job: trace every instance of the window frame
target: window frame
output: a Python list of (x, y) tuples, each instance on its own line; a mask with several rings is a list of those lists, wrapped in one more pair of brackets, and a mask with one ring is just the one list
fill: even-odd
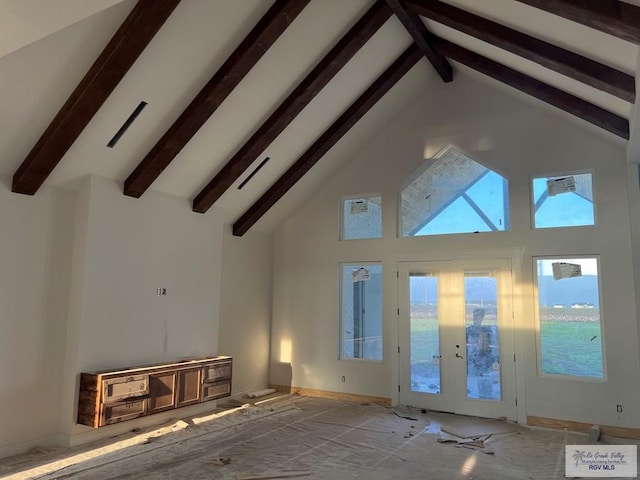
[[(339, 208), (340, 208), (339, 216), (340, 220), (339, 225), (339, 235), (338, 237), (339, 241), (377, 240), (383, 238), (383, 216), (384, 212), (383, 207), (383, 195), (379, 193), (366, 193), (364, 194), (357, 194), (342, 196), (340, 200)], [(345, 203), (348, 201), (358, 199), (368, 199), (373, 197), (380, 198), (381, 207), (380, 208), (380, 235), (375, 237), (351, 238), (345, 238)]]
[(474, 162), (482, 166), (489, 171), (499, 175), (506, 181), (508, 186), (511, 183), (509, 178), (501, 169), (488, 166), (484, 160), (480, 160), (474, 155), (470, 154), (465, 150), (454, 144), (448, 144), (441, 148), (431, 158), (425, 158), (420, 166), (401, 182), (397, 190), (396, 223), (396, 238), (413, 238), (430, 237), (448, 235), (466, 235), (479, 233), (492, 234), (497, 234), (511, 231), (512, 220), (510, 215), (512, 210), (512, 197), (510, 187), (507, 188), (505, 217), (505, 228), (502, 230), (477, 232), (473, 231), (423, 235), (409, 235), (405, 236), (403, 233), (403, 213), (402, 209), (403, 205), (402, 197), (403, 191), (432, 166), (450, 149), (454, 149)]
[[(555, 255), (538, 255), (532, 256), (532, 270), (534, 294), (533, 296), (534, 310), (536, 357), (536, 372), (538, 378), (560, 380), (564, 381), (568, 380), (575, 381), (597, 383), (606, 383), (608, 379), (607, 371), (606, 338), (603, 311), (602, 278), (601, 269), (601, 256), (598, 254), (577, 254)], [(598, 276), (598, 305), (602, 358), (602, 366), (603, 376), (599, 378), (595, 377), (582, 376), (569, 374), (559, 374), (543, 372), (542, 363), (541, 320), (540, 315), (539, 278), (537, 266), (538, 260), (574, 260), (588, 259), (595, 259), (596, 261)]]
[[(368, 261), (358, 262), (347, 261), (338, 263), (338, 295), (339, 299), (338, 306), (338, 360), (343, 361), (369, 362), (380, 363), (384, 362), (384, 290), (384, 267), (382, 261)], [(344, 310), (344, 267), (366, 267), (370, 265), (380, 266), (380, 354), (380, 358), (366, 358), (345, 356), (344, 343), (344, 318), (343, 314)]]
[[(540, 231), (565, 228), (590, 228), (598, 226), (598, 218), (596, 204), (597, 204), (596, 187), (596, 177), (593, 169), (581, 169), (577, 170), (568, 170), (552, 173), (529, 174), (529, 192), (530, 214), (530, 228), (535, 231)], [(536, 227), (536, 200), (534, 197), (534, 180), (539, 179), (543, 179), (557, 178), (567, 176), (583, 175), (584, 174), (591, 174), (591, 184), (593, 200), (593, 215), (594, 221), (592, 225), (569, 225), (546, 227)]]

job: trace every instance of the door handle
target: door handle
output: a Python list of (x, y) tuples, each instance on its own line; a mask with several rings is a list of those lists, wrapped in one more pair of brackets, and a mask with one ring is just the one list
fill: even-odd
[(456, 352), (455, 357), (458, 358), (462, 359), (464, 358), (461, 354), (457, 353)]

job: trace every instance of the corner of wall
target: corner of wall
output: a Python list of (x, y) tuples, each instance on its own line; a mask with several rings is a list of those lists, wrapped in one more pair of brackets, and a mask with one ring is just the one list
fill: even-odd
[(269, 351), (271, 324), (272, 268), (272, 235), (257, 231), (251, 231), (241, 237), (232, 236), (231, 226), (225, 226), (223, 237), (221, 301), (220, 306), (220, 329), (219, 333), (220, 353), (242, 359), (242, 361), (234, 361), (233, 384), (233, 394), (264, 388), (268, 385)]

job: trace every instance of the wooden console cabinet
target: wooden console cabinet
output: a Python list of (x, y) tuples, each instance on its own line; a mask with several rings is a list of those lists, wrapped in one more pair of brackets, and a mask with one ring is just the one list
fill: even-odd
[(140, 366), (132, 368), (81, 373), (78, 406), (78, 423), (94, 427), (99, 427), (223, 397), (231, 396), (232, 358), (227, 356), (217, 356), (170, 363)]

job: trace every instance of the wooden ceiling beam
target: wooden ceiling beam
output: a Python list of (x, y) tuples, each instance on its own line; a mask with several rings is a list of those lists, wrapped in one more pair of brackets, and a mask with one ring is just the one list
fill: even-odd
[(633, 76), (590, 59), (484, 18), (436, 0), (407, 0), (406, 4), (409, 11), (460, 31), (546, 67), (559, 73), (616, 96), (630, 103), (635, 103), (635, 81)]
[(374, 82), (302, 155), (233, 225), (233, 235), (242, 236), (283, 196), (369, 111), (423, 56), (422, 51), (413, 43), (381, 76), (377, 78)]
[(434, 49), (451, 60), (456, 61), (486, 75), (580, 118), (616, 135), (626, 140), (629, 140), (629, 123), (627, 119), (554, 87), (532, 78), (526, 75), (443, 39), (437, 39), (434, 43)]
[(189, 105), (127, 178), (124, 185), (124, 195), (139, 198), (153, 183), (216, 110), (306, 6), (310, 0), (277, 0), (203, 88)]
[(346, 64), (392, 15), (385, 3), (378, 1), (363, 16), (317, 65), (258, 129), (251, 137), (222, 168), (208, 184), (198, 193), (193, 202), (193, 211), (203, 213), (207, 211), (277, 137)]
[(624, 2), (616, 0), (516, 0), (518, 1), (556, 15), (561, 16), (570, 20), (618, 37), (636, 44), (640, 44), (640, 7)]
[(29, 195), (35, 194), (106, 100), (179, 3), (181, 0), (140, 0), (128, 16), (54, 118), (13, 176), (12, 191)]
[(406, 7), (402, 4), (400, 0), (386, 0), (387, 4), (391, 9), (413, 39), (417, 46), (418, 46), (440, 76), (444, 82), (451, 82), (453, 79), (453, 73), (452, 68), (446, 58), (434, 51), (431, 42), (431, 35), (418, 15), (407, 11)]

